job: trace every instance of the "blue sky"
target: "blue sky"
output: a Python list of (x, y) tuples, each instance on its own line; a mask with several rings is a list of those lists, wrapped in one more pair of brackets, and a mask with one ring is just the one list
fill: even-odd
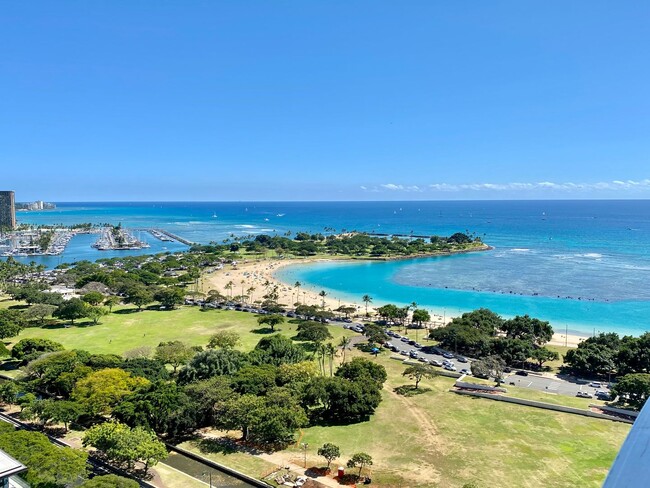
[(460, 1), (149, 1), (3, 2), (0, 18), (0, 188), (15, 190), (20, 201), (42, 198), (55, 201), (114, 200), (364, 200), (536, 198), (650, 198), (650, 65), (648, 61), (650, 2), (644, 1), (499, 2)]

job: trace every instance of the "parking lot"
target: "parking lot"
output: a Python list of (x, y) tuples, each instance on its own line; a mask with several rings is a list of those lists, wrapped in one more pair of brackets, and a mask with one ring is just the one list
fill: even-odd
[[(509, 385), (568, 396), (578, 396), (579, 391), (586, 397), (597, 397), (598, 391), (608, 395), (609, 391), (607, 384), (570, 381), (553, 376), (546, 376), (532, 372), (520, 372), (515, 370), (504, 375), (504, 387)], [(414, 343), (409, 345), (399, 334), (389, 331), (393, 335), (388, 342), (391, 351), (404, 357), (404, 359), (410, 358), (420, 360), (436, 366), (442, 365), (445, 361), (452, 366), (444, 369), (471, 374), (471, 360), (447, 351), (446, 357), (440, 354), (444, 351), (432, 352), (435, 348), (431, 345)], [(356, 330), (348, 324), (333, 322), (333, 324), (345, 326), (362, 334), (362, 329)], [(416, 342), (409, 338), (411, 342)]]

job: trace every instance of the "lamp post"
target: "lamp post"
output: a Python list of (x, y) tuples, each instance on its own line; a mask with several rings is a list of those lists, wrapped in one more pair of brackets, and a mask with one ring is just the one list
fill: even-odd
[(306, 460), (306, 453), (309, 446), (309, 444), (307, 443), (301, 443), (301, 447), (304, 453), (304, 467), (306, 468), (307, 465)]
[(208, 475), (209, 483), (209, 488), (212, 488), (211, 475), (211, 471), (207, 473), (205, 472), (202, 473), (202, 477), (204, 477), (205, 478), (207, 474)]

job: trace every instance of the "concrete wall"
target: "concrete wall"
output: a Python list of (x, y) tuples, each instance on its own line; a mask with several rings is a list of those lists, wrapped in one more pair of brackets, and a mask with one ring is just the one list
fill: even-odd
[(511, 397), (494, 395), (486, 393), (472, 392), (452, 389), (451, 391), (457, 394), (472, 396), (522, 405), (549, 410), (585, 416), (595, 418), (605, 419), (615, 421), (632, 424), (633, 421), (609, 415), (597, 413), (592, 411), (541, 402)]
[(172, 451), (176, 452), (196, 461), (209, 466), (215, 469), (247, 483), (254, 487), (265, 488), (271, 488), (272, 485), (247, 475), (231, 468), (212, 461), (185, 449), (166, 443), (167, 448)]

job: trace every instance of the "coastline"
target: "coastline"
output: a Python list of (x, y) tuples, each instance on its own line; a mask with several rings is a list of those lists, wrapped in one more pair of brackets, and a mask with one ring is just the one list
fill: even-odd
[[(247, 290), (255, 288), (251, 295), (251, 302), (261, 299), (268, 289), (276, 286), (280, 303), (290, 306), (297, 302), (320, 306), (324, 302), (326, 308), (333, 310), (343, 305), (357, 308), (357, 314), (365, 314), (365, 308), (360, 295), (357, 300), (343, 299), (328, 295), (321, 298), (311, 285), (303, 284), (299, 287), (281, 280), (276, 275), (281, 269), (292, 266), (322, 263), (360, 261), (360, 259), (340, 258), (318, 258), (294, 258), (290, 259), (268, 258), (253, 260), (241, 260), (236, 265), (225, 264), (223, 268), (203, 276), (201, 282), (201, 289), (205, 292), (214, 289), (224, 294), (229, 294), (225, 287), (229, 282), (233, 282), (232, 295), (247, 294)], [(577, 347), (580, 342), (590, 336), (574, 331), (556, 331), (549, 344), (559, 346)], [(438, 327), (450, 322), (454, 317), (434, 309), (431, 314), (433, 325)], [(385, 302), (373, 302), (368, 306), (369, 310), (385, 304)]]

